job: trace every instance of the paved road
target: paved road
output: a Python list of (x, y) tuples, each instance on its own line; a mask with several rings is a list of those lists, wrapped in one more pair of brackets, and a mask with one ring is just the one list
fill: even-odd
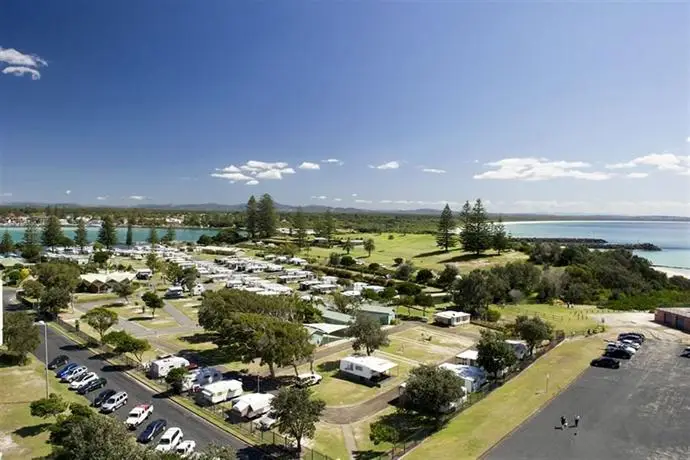
[[(49, 359), (59, 354), (67, 354), (73, 362), (85, 365), (91, 370), (108, 379), (108, 388), (127, 391), (129, 398), (128, 404), (113, 414), (119, 419), (124, 420), (128, 411), (136, 405), (142, 403), (152, 403), (154, 407), (153, 419), (162, 417), (168, 421), (168, 426), (177, 426), (182, 429), (185, 439), (195, 440), (201, 449), (211, 443), (230, 445), (237, 450), (240, 457), (247, 460), (260, 460), (263, 456), (261, 452), (238, 439), (212, 425), (171, 401), (158, 395), (121, 371), (113, 370), (108, 363), (97, 358), (90, 350), (82, 348), (66, 337), (48, 328), (47, 333)], [(6, 311), (12, 309), (10, 302), (14, 296), (13, 292), (6, 290), (3, 293), (3, 304)], [(45, 363), (45, 350), (42, 332), (41, 337), (41, 344), (34, 354)], [(100, 391), (96, 391), (88, 396), (91, 401)], [(145, 425), (136, 430), (137, 434), (144, 429)], [(54, 378), (54, 373), (50, 373), (49, 378)]]

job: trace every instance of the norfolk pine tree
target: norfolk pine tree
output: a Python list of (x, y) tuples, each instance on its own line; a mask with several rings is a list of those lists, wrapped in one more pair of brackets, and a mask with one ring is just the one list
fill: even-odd
[(245, 214), (246, 214), (246, 228), (252, 240), (256, 238), (258, 231), (258, 216), (257, 203), (255, 198), (252, 194), (247, 202)]
[(41, 248), (36, 222), (29, 221), (24, 231), (21, 256), (31, 262), (36, 262), (40, 260)]
[(5, 230), (3, 234), (2, 239), (0, 242), (0, 254), (8, 254), (14, 251), (14, 243), (10, 234), (8, 230)]
[(50, 215), (44, 224), (41, 237), (42, 243), (44, 246), (52, 248), (59, 245), (64, 236), (59, 219), (56, 215)]
[(454, 232), (456, 227), (454, 218), (451, 210), (448, 204), (446, 204), (441, 214), (436, 238), (437, 246), (443, 248), (447, 253), (450, 247), (456, 247), (457, 241), (456, 236)]
[(275, 234), (277, 225), (277, 216), (274, 203), (272, 197), (268, 194), (263, 194), (258, 204), (257, 217), (258, 217), (257, 224), (259, 236), (262, 238), (270, 238)]
[(117, 243), (117, 231), (113, 217), (108, 215), (103, 218), (103, 222), (99, 231), (97, 241), (108, 249), (112, 249)]
[(128, 247), (131, 247), (133, 244), (133, 227), (131, 221), (131, 219), (128, 219), (126, 237), (126, 242), (125, 242)]
[(298, 207), (294, 219), (294, 224), (295, 234), (297, 245), (300, 249), (304, 248), (307, 243), (306, 223), (306, 219), (303, 211), (301, 207)]
[(77, 228), (75, 231), (75, 236), (74, 240), (75, 244), (80, 250), (82, 253), (84, 248), (89, 244), (87, 234), (86, 224), (83, 218), (78, 218)]

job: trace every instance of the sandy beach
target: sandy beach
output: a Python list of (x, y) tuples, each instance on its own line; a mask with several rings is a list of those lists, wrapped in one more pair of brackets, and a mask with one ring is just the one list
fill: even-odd
[(657, 266), (652, 267), (658, 271), (662, 272), (666, 274), (670, 277), (675, 276), (679, 276), (684, 277), (690, 279), (690, 270), (674, 268), (663, 267)]

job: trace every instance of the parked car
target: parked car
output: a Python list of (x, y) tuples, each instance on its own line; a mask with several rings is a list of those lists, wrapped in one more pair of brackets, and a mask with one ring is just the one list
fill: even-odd
[(93, 406), (97, 408), (101, 407), (104, 403), (114, 395), (118, 392), (112, 389), (106, 389), (98, 394), (94, 400), (92, 404)]
[(623, 333), (618, 335), (618, 340), (621, 340), (626, 339), (631, 340), (637, 342), (641, 344), (645, 342), (645, 336), (641, 334), (635, 333)]
[(87, 372), (78, 377), (71, 381), (69, 388), (71, 390), (78, 390), (83, 386), (94, 381), (99, 379), (98, 375), (94, 372)]
[(92, 391), (103, 388), (107, 385), (107, 379), (101, 377), (86, 384), (80, 387), (77, 391), (78, 394), (84, 395)]
[(623, 349), (617, 348), (618, 349), (611, 350), (607, 350), (603, 356), (608, 357), (620, 359), (631, 359), (632, 355), (632, 354), (627, 351)]
[(682, 351), (680, 356), (683, 357), (690, 358), (690, 347), (687, 347)]
[(196, 447), (196, 442), (192, 440), (185, 440), (178, 444), (175, 450), (176, 454), (183, 458), (187, 458), (191, 456), (194, 452)]
[(297, 375), (297, 381), (295, 385), (299, 387), (307, 387), (315, 385), (321, 382), (323, 378), (321, 375), (313, 373), (308, 373), (304, 374)]
[(102, 404), (101, 408), (101, 412), (107, 413), (112, 412), (127, 404), (128, 396), (126, 392), (117, 392)]
[(636, 350), (632, 347), (624, 344), (620, 342), (616, 342), (614, 343), (608, 343), (607, 346), (606, 350), (609, 351), (613, 351), (619, 349), (625, 350), (626, 351), (632, 355), (636, 354)]
[(88, 368), (85, 366), (78, 366), (67, 372), (62, 378), (62, 382), (71, 382), (77, 378), (78, 377), (87, 372), (88, 372)]
[(68, 364), (57, 371), (56, 372), (56, 377), (60, 379), (69, 372), (78, 367), (80, 366), (76, 363), (70, 363)]
[(157, 435), (161, 433), (166, 429), (167, 425), (167, 421), (163, 419), (158, 419), (148, 424), (138, 437), (137, 440), (142, 443), (147, 443), (153, 440)]
[(58, 368), (64, 366), (70, 362), (69, 357), (66, 355), (60, 355), (51, 360), (47, 368), (53, 370)]
[(593, 367), (601, 367), (613, 369), (617, 369), (620, 368), (620, 361), (609, 357), (601, 357), (595, 359), (591, 361), (590, 365)]
[(155, 449), (156, 451), (163, 452), (168, 452), (173, 451), (182, 440), (183, 436), (182, 430), (177, 427), (168, 428), (164, 433)]
[(630, 339), (621, 339), (620, 342), (637, 350), (641, 347), (641, 344), (637, 342)]
[(270, 430), (277, 421), (275, 412), (272, 411), (262, 416), (258, 419), (253, 422), (255, 427), (260, 430), (265, 431)]
[(142, 404), (134, 407), (129, 413), (125, 423), (130, 430), (132, 430), (136, 428), (146, 420), (153, 412), (153, 405), (149, 404)]

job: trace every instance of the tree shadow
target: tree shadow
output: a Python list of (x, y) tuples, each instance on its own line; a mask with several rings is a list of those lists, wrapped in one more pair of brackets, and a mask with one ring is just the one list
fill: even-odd
[(441, 255), (445, 254), (449, 254), (453, 252), (460, 251), (458, 249), (446, 251), (442, 249), (438, 250), (436, 250), (418, 254), (413, 256), (412, 258), (423, 258)]
[(17, 429), (12, 433), (23, 438), (32, 437), (36, 436), (40, 434), (49, 428), (53, 424), (49, 423), (41, 423), (36, 425), (30, 426), (26, 426)]
[(108, 364), (103, 366), (102, 365), (101, 371), (105, 373), (118, 372), (118, 373), (133, 369), (133, 366), (124, 364)]
[(386, 453), (381, 451), (368, 450), (364, 451), (352, 451), (352, 455), (355, 460), (374, 460), (382, 458), (386, 458), (385, 455)]
[(132, 317), (128, 319), (129, 321), (136, 322), (140, 322), (151, 321), (155, 319), (155, 317), (147, 316), (135, 316), (137, 317)]
[(439, 263), (443, 264), (450, 263), (465, 262), (482, 259), (488, 259), (493, 258), (498, 256), (498, 254), (473, 254), (463, 253), (463, 254), (453, 257), (439, 261)]
[(82, 344), (68, 344), (70, 345), (65, 345), (60, 347), (61, 350), (68, 351), (76, 351), (83, 350), (87, 348), (86, 345)]
[(179, 337), (179, 340), (192, 344), (196, 344), (212, 342), (219, 336), (215, 333), (196, 333), (192, 335)]
[(332, 361), (328, 361), (320, 363), (316, 366), (316, 369), (322, 372), (329, 372), (334, 371), (339, 369), (339, 360), (336, 360)]
[(179, 351), (178, 355), (201, 366), (214, 366), (235, 361), (236, 361), (235, 356), (220, 348), (212, 348), (214, 349), (202, 350), (184, 349)]
[(118, 356), (116, 353), (110, 352), (103, 352), (93, 355), (88, 358), (90, 360), (97, 360), (106, 361), (115, 357)]

